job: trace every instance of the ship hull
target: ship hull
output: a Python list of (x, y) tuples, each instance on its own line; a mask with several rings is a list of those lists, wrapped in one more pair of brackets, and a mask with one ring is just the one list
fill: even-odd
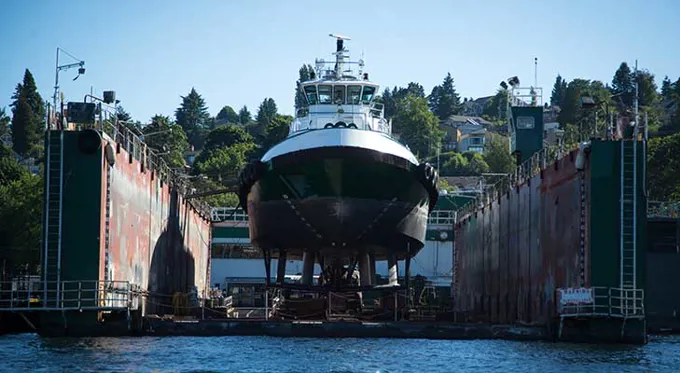
[[(424, 245), (431, 194), (418, 175), (418, 165), (405, 153), (397, 151), (385, 152), (367, 147), (326, 144), (330, 146), (315, 147), (264, 157), (270, 167), (264, 176), (252, 185), (248, 194), (247, 207), (250, 223), (250, 235), (253, 245), (266, 249), (286, 249), (289, 256), (301, 256), (304, 250), (310, 249), (340, 256), (348, 256), (361, 251), (374, 253), (379, 261), (394, 253), (398, 259), (415, 255)], [(360, 130), (323, 130), (328, 131), (354, 131), (361, 135)], [(346, 133), (336, 132), (340, 136)]]

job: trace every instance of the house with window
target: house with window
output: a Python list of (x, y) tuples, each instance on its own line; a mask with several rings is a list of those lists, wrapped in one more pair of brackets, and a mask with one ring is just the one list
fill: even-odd
[(482, 153), (487, 142), (488, 131), (492, 123), (480, 117), (475, 117), (456, 115), (452, 115), (447, 120), (440, 122), (440, 127), (445, 133), (442, 149), (443, 152), (454, 151), (461, 152), (472, 151)]

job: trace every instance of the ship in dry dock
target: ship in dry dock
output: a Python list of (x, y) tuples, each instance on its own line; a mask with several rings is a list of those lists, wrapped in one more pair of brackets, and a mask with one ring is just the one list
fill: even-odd
[[(390, 268), (390, 285), (397, 286), (397, 261), (409, 261), (424, 245), (428, 215), (438, 201), (437, 172), (428, 164), (419, 162), (409, 148), (392, 136), (391, 122), (385, 119), (383, 107), (375, 99), (380, 86), (369, 80), (368, 74), (363, 72), (364, 61), (351, 62), (344, 44), (348, 37), (329, 35), (336, 39), (335, 61), (329, 62), (317, 58), (312, 80), (299, 83), (308, 106), (297, 113), (286, 139), (273, 147), (259, 160), (248, 165), (240, 175), (239, 195), (241, 204), (248, 214), (251, 243), (265, 253), (265, 266), (273, 255), (283, 259), (303, 259), (301, 285), (342, 287), (357, 285), (370, 288), (374, 285), (375, 260), (387, 260)], [(319, 285), (313, 282), (313, 268), (317, 262), (323, 269)], [(278, 282), (282, 284), (285, 268), (278, 268)], [(359, 283), (353, 273), (358, 265)]]

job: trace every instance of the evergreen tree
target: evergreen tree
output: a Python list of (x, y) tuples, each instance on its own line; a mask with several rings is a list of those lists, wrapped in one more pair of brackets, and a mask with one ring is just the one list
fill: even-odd
[(240, 110), (238, 114), (240, 124), (245, 125), (253, 120), (251, 114), (248, 109), (247, 106), (244, 105)]
[(460, 98), (455, 89), (453, 79), (448, 72), (441, 86), (434, 87), (430, 97), (430, 108), (440, 120), (444, 120), (451, 116), (460, 112), (461, 108)]
[(620, 95), (620, 101), (626, 107), (631, 107), (633, 104), (633, 100), (635, 93), (633, 75), (629, 67), (626, 62), (622, 62), (620, 66), (615, 73), (612, 82), (612, 93)]
[(217, 125), (224, 124), (235, 124), (239, 123), (239, 116), (232, 107), (227, 105), (222, 108), (215, 118)]
[(672, 99), (672, 94), (673, 92), (671, 80), (666, 75), (662, 82), (661, 91), (661, 95), (664, 100), (668, 100)]
[(384, 107), (384, 116), (387, 118), (392, 118), (396, 110), (396, 103), (392, 95), (392, 93), (389, 87), (386, 87), (383, 92), (382, 96), (382, 100)]
[(199, 95), (193, 87), (187, 96), (181, 96), (182, 100), (182, 105), (175, 111), (176, 123), (190, 136), (197, 130), (206, 127), (206, 123), (210, 117), (204, 100), (200, 94)]
[(256, 118), (256, 122), (265, 129), (269, 125), (275, 116), (277, 115), (278, 111), (275, 101), (271, 98), (267, 98), (260, 104)]
[(167, 165), (172, 168), (176, 168), (184, 166), (184, 153), (189, 147), (186, 135), (181, 127), (171, 122), (171, 119), (167, 116), (157, 114), (151, 118), (151, 123), (143, 128), (143, 133), (148, 134), (155, 133), (143, 139), (156, 153), (161, 153), (160, 157), (163, 158)]
[(11, 118), (7, 115), (6, 108), (2, 108), (1, 110), (0, 108), (0, 139), (8, 133), (9, 133), (9, 125), (11, 121)]
[(124, 106), (117, 106), (116, 109), (116, 113), (115, 115), (118, 121), (127, 122), (132, 122), (132, 118), (130, 114), (122, 107)]
[(13, 115), (12, 120), (12, 137), (14, 150), (19, 154), (24, 156), (39, 157), (42, 151), (43, 145), (42, 141), (44, 132), (44, 119), (45, 113), (44, 102), (39, 94), (33, 76), (27, 68), (24, 75), (23, 83), (17, 85), (15, 92), (13, 96), (12, 111)]
[[(299, 70), (299, 78), (298, 82), (300, 83), (305, 82), (311, 80), (311, 75), (314, 71), (311, 65), (303, 65)], [(296, 85), (295, 96), (295, 108), (298, 109), (306, 107), (307, 103), (304, 92), (301, 91), (299, 85)]]
[(556, 106), (561, 106), (565, 97), (567, 86), (567, 82), (558, 74), (555, 81), (551, 95), (550, 104)]

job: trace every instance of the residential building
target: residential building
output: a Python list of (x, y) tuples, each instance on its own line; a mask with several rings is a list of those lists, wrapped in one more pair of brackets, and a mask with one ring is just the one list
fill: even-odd
[(492, 127), (492, 123), (480, 117), (476, 117), (456, 115), (452, 115), (447, 120), (440, 122), (440, 128), (445, 131), (445, 135), (442, 147), (442, 151), (455, 151), (460, 152), (473, 151), (483, 153), (487, 140), (488, 129)]
[(487, 104), (495, 96), (487, 96), (485, 97), (481, 97), (474, 100), (468, 100), (463, 103), (463, 114), (469, 116), (478, 117), (482, 115)]

